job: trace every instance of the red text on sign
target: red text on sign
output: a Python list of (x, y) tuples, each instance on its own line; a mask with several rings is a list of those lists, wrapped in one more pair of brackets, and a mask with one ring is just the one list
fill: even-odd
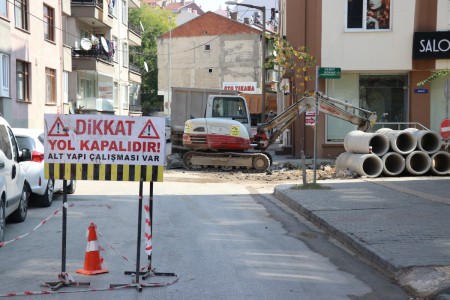
[(130, 136), (132, 133), (132, 127), (135, 122), (134, 120), (87, 120), (78, 119), (76, 122), (76, 133), (79, 135), (83, 134), (94, 135), (119, 135)]

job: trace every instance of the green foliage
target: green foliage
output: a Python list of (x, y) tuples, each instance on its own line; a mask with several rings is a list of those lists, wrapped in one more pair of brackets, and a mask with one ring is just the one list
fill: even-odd
[(286, 73), (291, 73), (290, 75), (297, 83), (298, 81), (301, 91), (299, 92), (305, 92), (306, 82), (310, 81), (313, 76), (310, 72), (310, 69), (314, 67), (316, 63), (316, 58), (308, 53), (308, 48), (303, 46), (301, 47), (293, 47), (286, 39), (279, 36), (272, 36), (272, 46), (274, 55), (270, 58), (266, 64), (266, 67), (271, 67), (278, 66)]
[(445, 70), (443, 70), (435, 72), (423, 81), (422, 81), (418, 83), (417, 82), (417, 86), (423, 86), (439, 78), (445, 77), (450, 74), (450, 70), (448, 69)]
[[(153, 109), (161, 106), (160, 100), (157, 95), (158, 87), (157, 47), (158, 39), (161, 35), (176, 26), (174, 17), (171, 11), (151, 7), (143, 1), (140, 8), (130, 10), (129, 15), (129, 22), (140, 28), (140, 21), (144, 28), (144, 32), (141, 32), (142, 43), (140, 47), (130, 47), (130, 62), (143, 70), (142, 76), (141, 93), (143, 112), (144, 114), (144, 107)], [(149, 70), (148, 72), (145, 71), (144, 62), (146, 62)], [(151, 102), (148, 104), (145, 102)]]

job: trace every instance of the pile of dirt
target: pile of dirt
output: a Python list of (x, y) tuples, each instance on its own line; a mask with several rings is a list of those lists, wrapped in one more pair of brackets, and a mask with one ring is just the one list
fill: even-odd
[[(284, 162), (272, 166), (270, 170), (264, 173), (256, 173), (241, 171), (227, 171), (210, 169), (199, 171), (200, 170), (193, 171), (182, 169), (178, 169), (178, 172), (182, 172), (189, 176), (204, 178), (204, 182), (231, 182), (254, 183), (303, 183), (303, 172), (302, 167), (290, 162)], [(320, 165), (316, 170), (316, 180), (334, 179), (341, 178), (355, 178), (354, 174), (350, 172), (337, 171), (333, 165)], [(314, 170), (310, 166), (306, 166), (305, 169), (306, 182), (309, 183), (313, 182), (314, 176)]]

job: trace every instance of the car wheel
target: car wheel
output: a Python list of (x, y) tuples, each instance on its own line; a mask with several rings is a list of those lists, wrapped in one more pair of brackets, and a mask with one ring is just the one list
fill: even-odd
[(5, 233), (6, 219), (6, 212), (5, 203), (3, 199), (1, 199), (0, 202), (0, 242), (3, 242), (4, 240)]
[(50, 207), (53, 201), (54, 195), (54, 180), (50, 179), (48, 181), (46, 190), (44, 195), (40, 198), (39, 203), (41, 206), (46, 207)]
[(11, 215), (10, 217), (11, 221), (19, 223), (25, 221), (27, 215), (29, 196), (30, 196), (30, 192), (26, 184), (24, 184), (20, 199), (19, 206)]
[(67, 194), (74, 194), (76, 189), (76, 182), (75, 180), (71, 180), (69, 185), (67, 187)]

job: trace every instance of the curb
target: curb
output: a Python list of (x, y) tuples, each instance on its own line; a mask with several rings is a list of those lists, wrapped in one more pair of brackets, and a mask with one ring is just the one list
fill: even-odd
[(283, 189), (288, 189), (294, 185), (287, 185), (282, 188), (278, 187), (274, 188), (273, 196), (279, 200), (317, 226), (327, 232), (332, 237), (351, 250), (365, 260), (368, 261), (380, 271), (391, 279), (398, 280), (399, 270), (393, 265), (386, 260), (380, 257), (370, 249), (370, 246), (363, 244), (352, 238), (352, 236), (337, 229), (314, 213), (313, 211), (307, 209), (297, 202), (292, 199), (283, 192)]
[(285, 191), (289, 190), (295, 184), (286, 184), (288, 185), (275, 186), (273, 196), (280, 201), (315, 225), (322, 229), (329, 235), (351, 251), (361, 259), (392, 280), (393, 280), (409, 293), (420, 299), (429, 299), (450, 300), (450, 287), (448, 281), (432, 282), (437, 277), (441, 277), (442, 273), (432, 266), (427, 267), (409, 268), (399, 268), (388, 260), (381, 257), (369, 246), (354, 238), (351, 233), (341, 231), (336, 228), (319, 216), (312, 210), (311, 211), (288, 195)]

